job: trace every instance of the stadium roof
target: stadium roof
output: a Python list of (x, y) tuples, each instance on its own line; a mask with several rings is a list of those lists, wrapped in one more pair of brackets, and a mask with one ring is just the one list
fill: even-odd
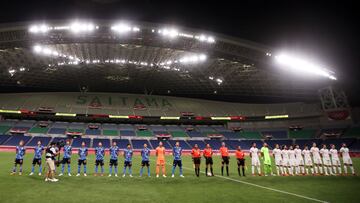
[(334, 82), (326, 77), (304, 74), (299, 77), (299, 72), (281, 69), (275, 62), (276, 51), (270, 48), (259, 44), (214, 33), (175, 26), (134, 22), (116, 21), (88, 21), (78, 20), (70, 21), (26, 22), (14, 24), (0, 24), (0, 82), (1, 92), (38, 91), (67, 91), (116, 92), (181, 96), (223, 100), (241, 101), (245, 98), (283, 98), (284, 100), (309, 101), (317, 100), (317, 90)]

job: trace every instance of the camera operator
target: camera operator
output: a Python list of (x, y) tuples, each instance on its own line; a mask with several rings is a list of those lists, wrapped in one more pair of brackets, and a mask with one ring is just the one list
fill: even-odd
[(45, 181), (57, 182), (59, 180), (54, 177), (55, 171), (55, 158), (58, 154), (59, 153), (56, 149), (55, 145), (57, 144), (53, 142), (51, 142), (51, 143), (46, 149), (46, 164), (48, 168), (48, 173), (47, 171)]

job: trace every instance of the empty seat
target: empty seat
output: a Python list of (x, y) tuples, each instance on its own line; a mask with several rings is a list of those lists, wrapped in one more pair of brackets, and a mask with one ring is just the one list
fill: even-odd
[(176, 142), (180, 142), (179, 143), (182, 148), (183, 149), (187, 150), (192, 148), (186, 141), (182, 140), (169, 140), (169, 144), (173, 147), (175, 147)]
[(99, 142), (101, 142), (103, 147), (106, 148), (110, 148), (111, 144), (110, 145), (110, 140), (108, 139), (102, 139), (94, 138), (93, 141), (93, 148), (97, 147)]
[(256, 131), (242, 131), (240, 132), (239, 133), (239, 134), (241, 138), (250, 139), (261, 139), (263, 138), (261, 134), (262, 133), (260, 133)]
[(3, 145), (12, 146), (17, 146), (21, 140), (23, 140), (25, 145), (31, 138), (30, 136), (18, 135), (14, 135), (9, 138), (11, 139), (9, 139), (3, 143)]
[(103, 131), (103, 135), (106, 136), (119, 136), (119, 131), (118, 130), (104, 129)]
[(303, 129), (301, 130), (293, 131), (289, 131), (289, 138), (299, 138), (310, 139), (315, 137), (316, 130), (314, 129)]
[(131, 142), (133, 146), (134, 149), (143, 149), (143, 145), (146, 143), (148, 146), (148, 148), (152, 148), (151, 147), (148, 141), (148, 140), (131, 140)]
[(37, 146), (37, 142), (40, 141), (41, 141), (41, 142), (43, 146), (47, 146), (49, 143), (51, 139), (51, 137), (33, 137), (30, 142), (25, 145), (28, 146)]

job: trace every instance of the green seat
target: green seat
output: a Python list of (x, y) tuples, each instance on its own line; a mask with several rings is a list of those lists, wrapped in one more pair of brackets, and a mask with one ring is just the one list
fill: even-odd
[(137, 136), (144, 137), (152, 137), (153, 135), (154, 134), (150, 131), (146, 130), (141, 130), (143, 131), (136, 131)]
[(84, 133), (84, 129), (68, 129), (67, 132), (73, 132), (80, 133)]
[(8, 132), (11, 128), (10, 126), (0, 126), (0, 134), (4, 134)]
[(47, 134), (45, 133), (47, 133), (49, 129), (47, 128), (38, 127), (34, 127), (30, 129), (29, 132), (30, 133)]
[(261, 139), (263, 138), (260, 132), (254, 131), (241, 131), (243, 132), (239, 132), (239, 136), (242, 138), (249, 139)]
[(171, 137), (188, 137), (188, 135), (183, 131), (173, 131), (169, 133), (173, 136)]
[(206, 137), (210, 134), (220, 134), (218, 132), (214, 131), (209, 131), (205, 132), (202, 132), (202, 134)]
[(295, 131), (289, 131), (289, 137), (292, 138), (305, 138), (310, 139), (315, 137), (316, 130), (314, 129), (301, 129), (303, 130)]
[(351, 128), (346, 131), (343, 137), (356, 137), (354, 138), (360, 137), (360, 127), (353, 127), (355, 128)]
[(117, 130), (103, 130), (103, 135), (106, 136), (119, 136), (119, 131)]

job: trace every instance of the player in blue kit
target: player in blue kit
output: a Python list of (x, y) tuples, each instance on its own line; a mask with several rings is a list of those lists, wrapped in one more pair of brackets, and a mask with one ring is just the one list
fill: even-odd
[(82, 142), (81, 147), (80, 149), (79, 147), (78, 153), (79, 157), (78, 162), (78, 172), (76, 176), (80, 176), (81, 166), (82, 164), (84, 167), (84, 176), (87, 176), (87, 165), (86, 167), (87, 162), (88, 148), (86, 146), (85, 142)]
[(113, 143), (109, 150), (110, 152), (110, 156), (109, 173), (109, 177), (113, 176), (112, 175), (112, 169), (114, 165), (114, 169), (115, 177), (119, 176), (118, 175), (118, 159), (119, 149), (116, 142), (113, 142)]
[(98, 145), (99, 146), (95, 148), (95, 154), (96, 158), (95, 165), (95, 172), (94, 176), (97, 176), (98, 174), (98, 167), (100, 164), (101, 170), (101, 176), (103, 176), (104, 170), (104, 164), (105, 150), (102, 146), (102, 142), (99, 142)]
[(124, 150), (124, 159), (125, 157), (123, 172), (123, 177), (125, 177), (126, 173), (126, 169), (128, 166), (129, 170), (129, 176), (132, 177), (132, 160), (133, 152), (131, 148), (131, 145), (129, 144), (127, 144), (127, 148), (125, 149)]
[(16, 147), (16, 157), (14, 163), (14, 165), (11, 175), (14, 175), (16, 172), (17, 165), (19, 164), (19, 175), (22, 175), (22, 171), (23, 159), (25, 155), (26, 151), (25, 147), (24, 146), (24, 142), (22, 139), (19, 143), (19, 146)]
[(39, 141), (38, 140), (37, 145), (34, 149), (34, 157), (33, 159), (31, 173), (28, 175), (33, 175), (34, 173), (36, 163), (37, 165), (38, 163), (39, 169), (39, 174), (37, 175), (41, 176), (42, 172), (42, 155), (44, 150), (44, 146), (43, 148), (41, 141)]
[(181, 156), (182, 154), (182, 148), (180, 146), (179, 142), (176, 142), (175, 147), (173, 149), (173, 158), (174, 158), (173, 162), (172, 175), (171, 177), (173, 178), (175, 173), (176, 166), (178, 166), (180, 170), (180, 177), (182, 177), (183, 179), (184, 175), (183, 177), (182, 162)]
[(150, 154), (150, 150), (151, 149), (147, 148), (147, 144), (145, 143), (144, 142), (144, 147), (141, 151), (141, 155), (142, 159), (140, 173), (140, 177), (142, 177), (143, 171), (144, 166), (148, 167), (147, 168), (148, 177), (150, 177), (150, 167), (149, 160)]
[(70, 145), (70, 140), (67, 140), (65, 146), (63, 148), (63, 154), (64, 152), (63, 158), (61, 162), (62, 164), (61, 171), (62, 172), (58, 175), (61, 176), (64, 174), (65, 167), (65, 164), (67, 164), (68, 168), (67, 166), (68, 172), (68, 176), (71, 176), (71, 163), (72, 147)]

